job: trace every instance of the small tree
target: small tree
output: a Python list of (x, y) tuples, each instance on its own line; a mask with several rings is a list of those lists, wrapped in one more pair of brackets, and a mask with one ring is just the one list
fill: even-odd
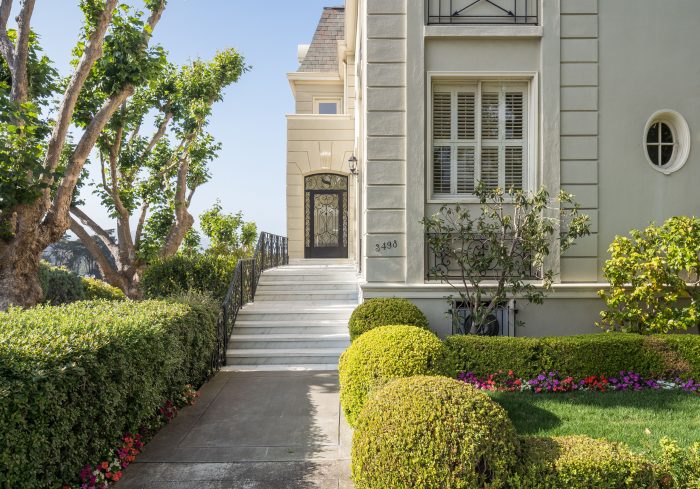
[[(479, 199), (479, 213), (473, 216), (474, 206), (444, 205), (436, 215), (422, 221), (428, 236), (427, 243), (437, 262), (429, 271), (430, 276), (446, 282), (457, 292), (462, 302), (468, 309), (472, 334), (492, 334), (490, 330), (494, 311), (509, 298), (522, 297), (533, 303), (541, 304), (553, 281), (554, 272), (545, 262), (555, 245), (561, 253), (571, 247), (578, 238), (589, 234), (589, 217), (580, 213), (572, 195), (562, 192), (554, 202), (544, 188), (534, 193), (511, 190), (505, 192), (500, 189), (490, 190), (479, 184), (476, 194)], [(448, 302), (454, 303), (452, 295)]]
[[(237, 81), (247, 68), (242, 57), (232, 48), (218, 53), (210, 63), (198, 60), (181, 68), (166, 64), (152, 75), (147, 85), (139, 89), (131, 100), (124, 103), (101, 134), (97, 145), (101, 174), (96, 191), (116, 222), (117, 240), (113, 238), (76, 204), (71, 207), (71, 229), (83, 242), (98, 263), (105, 280), (131, 297), (139, 296), (138, 282), (145, 267), (151, 260), (168, 258), (177, 252), (195, 220), (188, 210), (197, 189), (209, 179), (208, 165), (217, 155), (220, 145), (204, 130), (215, 102), (222, 100), (224, 88)], [(155, 114), (155, 124), (150, 134), (142, 135), (149, 115)], [(88, 229), (103, 240), (104, 246), (96, 246)], [(132, 230), (132, 220), (136, 216), (136, 227)]]
[(673, 217), (659, 227), (652, 224), (643, 231), (632, 230), (629, 237), (617, 236), (609, 248), (611, 258), (605, 263), (604, 274), (610, 285), (610, 290), (599, 290), (599, 296), (605, 300), (608, 309), (601, 312), (602, 321), (599, 326), (609, 330), (639, 333), (667, 333), (674, 330), (684, 330), (700, 326), (700, 219), (689, 217)]
[[(218, 198), (212, 208), (203, 212), (199, 217), (199, 225), (203, 234), (207, 237), (209, 245), (204, 252), (208, 254), (233, 257), (239, 259), (250, 257), (254, 250), (258, 234), (256, 222), (250, 221), (244, 221), (242, 211), (235, 214), (225, 213)], [(184, 247), (186, 252), (199, 252), (201, 239), (198, 233), (192, 228), (186, 237)]]

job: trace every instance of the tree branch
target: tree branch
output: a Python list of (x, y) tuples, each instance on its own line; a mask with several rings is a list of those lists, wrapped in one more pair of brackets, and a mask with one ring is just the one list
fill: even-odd
[(149, 208), (150, 205), (148, 201), (145, 201), (142, 206), (135, 234), (135, 245), (137, 249), (140, 244), (143, 232), (144, 225)]
[(167, 112), (164, 116), (164, 118), (159, 127), (157, 131), (153, 136), (150, 141), (145, 151), (145, 154), (149, 154), (164, 135), (167, 129), (169, 123), (173, 116), (172, 112)]
[(29, 46), (31, 31), (30, 23), (34, 8), (35, 0), (22, 0), (22, 6), (19, 14), (16, 19), (18, 27), (17, 34), (17, 40), (14, 55), (13, 75), (11, 93), (11, 99), (19, 104), (26, 102), (28, 97), (29, 84), (28, 75), (28, 64)]
[[(77, 100), (85, 82), (96, 60), (102, 56), (104, 38), (118, 0), (106, 0), (105, 8), (99, 16), (95, 30), (90, 35), (83, 52), (65, 92), (56, 117), (55, 126), (48, 144), (44, 165), (46, 172), (45, 178), (51, 183), (52, 179), (48, 175), (52, 174), (58, 166)], [(44, 197), (48, 202), (50, 196), (46, 192)]]
[(13, 0), (0, 0), (0, 51), (11, 72), (13, 71), (14, 59), (13, 50), (14, 52), (14, 46), (7, 33), (7, 25), (11, 12)]
[(180, 160), (177, 177), (177, 187), (174, 200), (175, 212), (175, 223), (173, 223), (160, 253), (161, 258), (166, 258), (176, 253), (180, 246), (186, 233), (192, 226), (194, 222), (193, 216), (188, 212), (186, 199), (187, 185), (187, 177), (189, 170), (189, 159), (186, 157)]
[(117, 245), (112, 236), (83, 211), (77, 207), (71, 207), (70, 211), (82, 224), (82, 225), (90, 227), (95, 234), (110, 251), (112, 254), (114, 259), (118, 261), (117, 249)]
[(70, 230), (77, 235), (90, 254), (97, 263), (103, 277), (107, 282), (124, 290), (124, 283), (118, 271), (112, 264), (108, 257), (104, 255), (104, 250), (99, 247), (92, 237), (76, 220), (70, 217)]

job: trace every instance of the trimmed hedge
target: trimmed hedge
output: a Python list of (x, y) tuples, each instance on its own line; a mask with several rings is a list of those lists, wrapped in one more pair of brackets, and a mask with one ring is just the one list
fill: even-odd
[(418, 376), (395, 380), (373, 393), (359, 418), (352, 445), (352, 475), (357, 489), (408, 489), (419, 488), (466, 489), (488, 487), (495, 488), (503, 486), (516, 464), (517, 434), (504, 409), (482, 392), (446, 377)]
[(583, 378), (592, 375), (616, 376), (622, 370), (631, 370), (643, 376), (662, 378), (700, 378), (700, 335), (660, 335), (646, 336), (634, 334), (610, 333), (563, 337), (533, 338), (488, 337), (459, 335), (447, 338), (448, 360), (447, 374), (454, 377), (460, 372), (473, 372), (480, 376), (497, 372), (512, 370), (519, 376), (529, 378), (544, 372), (554, 371), (577, 378)]
[(236, 258), (227, 256), (207, 255), (180, 255), (157, 261), (148, 267), (141, 278), (140, 286), (146, 298), (162, 298), (178, 293), (193, 291), (210, 293), (215, 299), (223, 302), (231, 282), (237, 262)]
[(210, 373), (211, 354), (215, 347), (218, 309), (212, 301), (191, 296), (183, 303), (171, 301), (117, 302), (99, 301), (79, 302), (59, 307), (41, 306), (27, 310), (13, 309), (0, 315), (0, 486), (16, 488), (55, 488), (74, 480), (82, 467), (108, 454), (124, 433), (134, 432), (155, 414), (158, 407), (178, 395), (186, 384), (200, 385)]
[(85, 290), (85, 299), (90, 300), (104, 299), (109, 300), (126, 300), (126, 296), (122, 290), (116, 287), (112, 286), (105, 282), (100, 280), (88, 277), (82, 277), (82, 283)]
[(656, 486), (654, 467), (646, 458), (632, 453), (625, 445), (581, 436), (547, 438), (525, 437), (521, 439), (521, 449), (516, 473), (510, 480), (509, 487), (513, 489), (542, 489), (557, 488), (580, 489), (647, 489)]
[(406, 299), (400, 298), (370, 298), (353, 310), (349, 323), (350, 339), (353, 341), (362, 334), (370, 330), (381, 326), (394, 325), (410, 325), (427, 329), (429, 324), (427, 319), (420, 309), (412, 303)]
[(359, 338), (341, 355), (339, 365), (340, 399), (348, 423), (353, 427), (363, 407), (370, 390), (394, 378), (441, 373), (444, 368), (445, 349), (443, 344), (435, 334), (414, 326), (382, 326), (364, 334)]

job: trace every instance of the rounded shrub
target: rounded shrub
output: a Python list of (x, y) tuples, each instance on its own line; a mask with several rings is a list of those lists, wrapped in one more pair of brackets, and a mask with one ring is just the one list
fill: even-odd
[(428, 329), (428, 320), (418, 307), (406, 299), (398, 298), (373, 298), (366, 301), (355, 309), (352, 314), (349, 323), (350, 337), (352, 341), (364, 333), (370, 330), (381, 326), (392, 325), (410, 325)]
[(417, 375), (442, 374), (445, 352), (444, 345), (434, 333), (414, 326), (384, 326), (375, 329), (361, 336), (342, 354), (339, 363), (340, 399), (347, 421), (351, 426), (355, 426), (356, 420), (365, 403), (367, 396), (371, 389), (397, 377), (406, 377)]
[(549, 438), (527, 437), (521, 439), (520, 458), (518, 469), (511, 479), (510, 487), (537, 489), (541, 488), (602, 489), (616, 488), (643, 489), (656, 486), (653, 466), (645, 457), (631, 453), (626, 445), (582, 436), (566, 436)]
[(47, 262), (42, 261), (39, 270), (39, 278), (43, 292), (43, 301), (53, 305), (60, 305), (82, 300), (86, 299), (86, 292), (85, 287), (80, 277), (64, 267), (51, 265)]
[(357, 489), (376, 489), (431, 488), (452, 489), (491, 488), (502, 487), (512, 472), (517, 460), (517, 434), (504, 409), (482, 392), (447, 377), (416, 376), (404, 379), (397, 379), (373, 393), (359, 418), (352, 445), (352, 475)]
[(126, 298), (124, 292), (120, 289), (100, 280), (88, 277), (82, 277), (82, 281), (85, 292), (86, 300), (93, 300), (102, 299), (111, 300), (125, 300)]

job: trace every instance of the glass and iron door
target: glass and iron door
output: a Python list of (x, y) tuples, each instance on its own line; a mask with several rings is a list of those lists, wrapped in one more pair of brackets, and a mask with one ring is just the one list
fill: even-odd
[(348, 254), (348, 180), (346, 176), (331, 174), (318, 174), (305, 177), (305, 258), (347, 258)]

